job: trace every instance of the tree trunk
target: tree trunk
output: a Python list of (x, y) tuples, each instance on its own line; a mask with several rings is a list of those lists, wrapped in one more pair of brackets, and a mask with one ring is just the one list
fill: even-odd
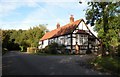
[(102, 56), (105, 56), (106, 46), (104, 42), (107, 42), (106, 34), (108, 31), (108, 12), (104, 10), (106, 10), (106, 4), (104, 4), (102, 9), (103, 9), (102, 13), (103, 11), (103, 28), (104, 32), (103, 36), (106, 36), (102, 38), (103, 42), (102, 40)]

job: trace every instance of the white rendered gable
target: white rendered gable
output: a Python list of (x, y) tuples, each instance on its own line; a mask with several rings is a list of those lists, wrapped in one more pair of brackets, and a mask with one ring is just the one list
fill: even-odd
[(81, 21), (81, 22), (78, 26), (79, 29), (82, 30), (88, 30), (83, 21)]

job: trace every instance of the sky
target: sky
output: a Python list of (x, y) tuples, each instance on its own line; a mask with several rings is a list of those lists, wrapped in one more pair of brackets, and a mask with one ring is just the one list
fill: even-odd
[[(85, 11), (83, 10), (87, 9), (88, 6), (86, 1), (84, 0), (0, 0), (0, 28), (3, 29), (17, 29), (15, 30), (21, 29), (26, 30), (30, 28), (31, 27), (38, 26), (36, 25), (42, 24), (46, 25), (46, 27), (50, 30), (52, 30), (56, 28), (56, 24), (59, 23), (60, 23), (61, 26), (66, 24), (70, 22), (69, 21), (70, 15), (73, 15), (75, 20), (81, 19), (81, 18), (85, 20)], [(81, 4), (78, 2), (80, 1), (84, 2)]]

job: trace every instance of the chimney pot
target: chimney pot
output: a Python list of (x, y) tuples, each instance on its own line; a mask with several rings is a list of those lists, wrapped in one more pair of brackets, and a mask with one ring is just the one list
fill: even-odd
[(58, 22), (56, 26), (57, 26), (57, 29), (60, 28), (60, 24)]
[(72, 14), (70, 18), (70, 23), (74, 22), (74, 18)]

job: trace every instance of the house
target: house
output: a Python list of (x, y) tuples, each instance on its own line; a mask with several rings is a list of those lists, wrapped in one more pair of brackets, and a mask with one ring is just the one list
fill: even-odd
[(91, 50), (92, 52), (97, 51), (96, 49), (96, 45), (99, 43), (94, 35), (90, 30), (85, 23), (86, 22), (82, 19), (81, 19), (74, 21), (74, 19), (73, 15), (71, 15), (70, 20), (70, 22), (69, 23), (65, 25), (60, 27), (60, 25), (58, 22), (56, 26), (57, 28), (45, 34), (40, 40), (39, 45), (40, 45), (39, 48), (40, 49), (44, 48), (48, 45), (54, 42), (58, 43), (59, 44), (64, 44), (66, 47), (66, 49), (69, 49), (73, 52), (75, 52), (75, 48), (76, 42), (80, 48), (80, 51), (78, 52), (82, 53), (86, 53), (88, 51), (86, 50)]

